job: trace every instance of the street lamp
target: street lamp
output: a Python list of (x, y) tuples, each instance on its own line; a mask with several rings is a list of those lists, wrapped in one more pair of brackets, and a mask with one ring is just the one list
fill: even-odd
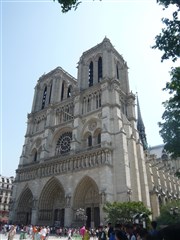
[(146, 228), (146, 218), (149, 216), (147, 214), (143, 212), (144, 213), (136, 213), (133, 217), (133, 219), (134, 223), (138, 224), (142, 223), (143, 224), (143, 228)]
[(175, 216), (179, 214), (179, 210), (178, 207), (174, 207), (176, 208), (170, 208), (170, 211), (169, 211), (172, 216)]
[(139, 224), (139, 215), (141, 214), (137, 213), (134, 215), (133, 216), (133, 221), (134, 223)]

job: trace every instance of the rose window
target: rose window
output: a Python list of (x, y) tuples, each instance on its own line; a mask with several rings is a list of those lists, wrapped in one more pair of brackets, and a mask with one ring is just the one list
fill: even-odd
[(59, 139), (57, 143), (56, 150), (56, 154), (61, 154), (69, 152), (71, 148), (72, 132), (66, 132), (62, 134)]

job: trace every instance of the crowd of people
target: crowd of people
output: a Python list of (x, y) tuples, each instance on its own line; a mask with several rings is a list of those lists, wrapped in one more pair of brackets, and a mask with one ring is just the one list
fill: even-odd
[(67, 238), (67, 240), (71, 240), (75, 238), (77, 239), (88, 240), (92, 239), (93, 240), (139, 240), (158, 239), (157, 237), (156, 222), (152, 222), (152, 228), (149, 232), (140, 225), (130, 224), (121, 225), (123, 224), (117, 224), (113, 227), (110, 223), (106, 226), (100, 226), (97, 228), (90, 228), (86, 226), (79, 228), (69, 228), (59, 227), (39, 226), (35, 226), (30, 225), (28, 226), (10, 225), (4, 224), (6, 225), (1, 226), (1, 233), (7, 235), (7, 240), (13, 240), (16, 233), (19, 233), (20, 240), (26, 239), (39, 240), (47, 240), (50, 234), (59, 238)]
[(156, 221), (151, 221), (151, 230), (148, 230), (141, 225), (137, 224), (127, 223), (129, 224), (117, 224), (113, 227), (110, 222), (105, 226), (100, 226), (97, 228), (90, 228), (86, 226), (79, 228), (52, 227), (46, 226), (39, 226), (27, 225), (29, 226), (11, 225), (6, 224), (0, 226), (1, 233), (7, 236), (7, 240), (14, 240), (14, 236), (19, 232), (19, 240), (29, 239), (34, 240), (48, 240), (50, 235), (56, 238), (66, 238), (66, 240), (169, 240), (173, 240), (176, 238), (167, 238), (161, 235), (159, 231), (157, 231), (157, 225)]
[[(149, 231), (142, 226), (140, 225), (130, 223), (126, 224), (117, 224), (113, 227), (110, 222), (107, 226), (101, 226), (97, 229), (96, 230), (96, 234), (92, 234), (96, 236), (96, 239), (101, 240), (147, 240), (158, 239), (158, 232), (156, 229), (157, 225), (155, 221), (153, 221), (151, 226), (152, 226), (151, 230)], [(81, 233), (83, 240), (89, 240), (92, 235), (88, 228), (86, 227), (83, 228), (85, 229), (83, 234)]]

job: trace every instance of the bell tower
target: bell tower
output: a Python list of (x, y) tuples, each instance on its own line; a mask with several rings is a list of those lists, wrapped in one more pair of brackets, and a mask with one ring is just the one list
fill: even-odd
[(106, 36), (103, 41), (99, 44), (92, 48), (82, 54), (78, 63), (78, 86), (80, 90), (83, 90), (93, 86), (101, 82), (105, 79), (113, 80), (116, 79), (120, 82), (122, 90), (127, 94), (129, 92), (128, 69), (127, 65), (123, 58), (122, 57), (115, 49), (108, 38)]

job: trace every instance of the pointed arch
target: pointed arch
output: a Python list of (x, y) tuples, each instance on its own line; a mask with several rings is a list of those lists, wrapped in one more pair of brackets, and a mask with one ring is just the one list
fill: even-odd
[(64, 206), (65, 202), (65, 191), (62, 185), (58, 179), (54, 177), (52, 177), (46, 184), (43, 189), (40, 196), (39, 201), (39, 209), (53, 209), (54, 202), (56, 197), (58, 197), (60, 201), (59, 202), (60, 205), (63, 206)]
[(100, 145), (101, 143), (101, 129), (99, 128), (95, 130), (94, 133), (94, 137), (93, 135), (94, 139), (95, 145)]
[(54, 224), (54, 221), (60, 221), (62, 226), (64, 225), (64, 218), (65, 198), (65, 191), (62, 185), (58, 179), (54, 177), (47, 182), (42, 191), (39, 199), (39, 203), (38, 207), (39, 211), (38, 222), (42, 224), (49, 225)]
[(73, 205), (74, 209), (78, 209), (81, 208), (85, 210), (86, 216), (87, 216), (86, 225), (90, 227), (93, 222), (93, 226), (97, 227), (100, 223), (100, 208), (99, 208), (101, 200), (100, 197), (99, 193), (99, 189), (96, 183), (92, 178), (88, 176), (84, 176), (80, 181), (77, 186), (75, 190), (73, 201)]
[(21, 223), (22, 224), (26, 225), (31, 223), (31, 219), (33, 204), (33, 195), (29, 187), (26, 187), (22, 192), (18, 200), (17, 209), (17, 222)]
[(103, 68), (102, 63), (102, 57), (99, 57), (98, 62), (98, 82), (100, 82), (102, 78), (103, 69), (102, 66)]
[(84, 208), (85, 207), (93, 204), (99, 206), (100, 201), (99, 190), (99, 189), (96, 183), (92, 178), (88, 176), (84, 176), (80, 181), (77, 186), (75, 190), (73, 201), (74, 208), (78, 208), (80, 207)]
[(85, 133), (83, 137), (83, 139), (84, 145), (83, 143), (84, 147), (88, 148), (86, 147), (92, 147), (93, 143), (92, 140), (92, 136), (91, 131), (90, 133), (89, 131)]
[(41, 109), (44, 109), (46, 102), (47, 90), (47, 86), (45, 86), (44, 89), (42, 101), (42, 104)]

